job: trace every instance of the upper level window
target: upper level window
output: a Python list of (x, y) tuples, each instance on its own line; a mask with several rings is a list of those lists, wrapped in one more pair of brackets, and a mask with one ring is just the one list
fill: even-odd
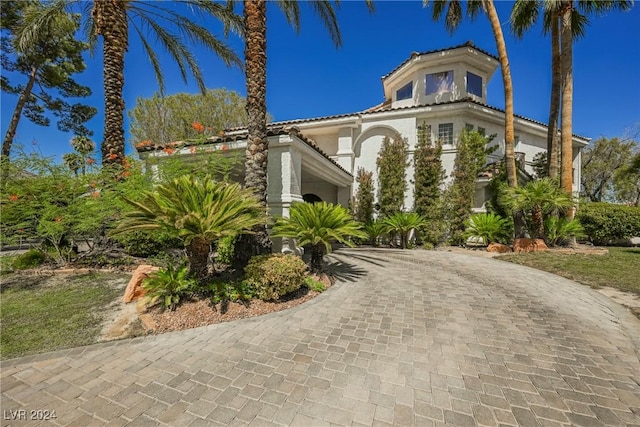
[(479, 76), (468, 71), (466, 75), (467, 85), (467, 92), (477, 96), (482, 97), (482, 77)]
[(485, 128), (482, 127), (478, 127), (477, 131), (479, 131), (477, 132), (484, 136), (486, 135), (486, 131)]
[(409, 99), (413, 97), (413, 82), (410, 82), (404, 86), (397, 91), (396, 94), (396, 99), (397, 101), (407, 99)]
[(445, 71), (443, 72), (435, 73), (426, 75), (425, 84), (426, 82), (426, 95), (439, 94), (453, 91), (453, 87), (454, 75), (453, 71)]
[(465, 123), (465, 130), (468, 132), (472, 132), (474, 130), (474, 126), (473, 124)]
[(449, 145), (453, 144), (453, 123), (443, 123), (438, 125), (438, 140), (443, 144), (449, 144)]

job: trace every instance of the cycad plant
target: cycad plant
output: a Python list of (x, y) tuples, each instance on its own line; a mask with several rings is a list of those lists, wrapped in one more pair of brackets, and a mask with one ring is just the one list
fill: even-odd
[(380, 242), (381, 237), (388, 232), (388, 226), (382, 221), (372, 221), (365, 224), (364, 229), (371, 243), (374, 247), (378, 247)]
[(189, 175), (185, 175), (165, 184), (161, 185), (151, 192), (145, 192), (140, 201), (124, 199), (134, 209), (125, 214), (123, 219), (117, 226), (113, 234), (120, 234), (139, 229), (162, 229), (175, 230), (183, 241), (189, 258), (190, 276), (200, 279), (207, 275), (209, 253), (212, 242), (227, 236), (248, 233), (255, 225), (266, 222), (266, 216), (259, 202), (250, 191), (243, 189), (237, 184), (216, 182), (209, 176), (202, 179), (195, 178)]
[(463, 234), (464, 239), (473, 238), (485, 245), (494, 242), (504, 243), (509, 236), (509, 221), (493, 213), (479, 213), (471, 216), (465, 223), (466, 228)]
[(384, 221), (388, 231), (392, 233), (397, 233), (400, 237), (401, 248), (406, 249), (410, 233), (414, 230), (416, 231), (428, 224), (428, 221), (422, 216), (414, 212), (409, 213), (407, 212), (396, 212), (396, 213), (386, 218)]
[(547, 239), (547, 243), (553, 246), (560, 244), (574, 238), (581, 238), (586, 236), (585, 230), (577, 219), (570, 220), (570, 219), (564, 217), (550, 216), (544, 221), (544, 225)]
[(186, 266), (176, 268), (170, 265), (165, 269), (159, 270), (143, 281), (142, 286), (146, 293), (146, 300), (149, 305), (162, 304), (165, 309), (175, 310), (181, 299), (189, 293), (195, 288), (196, 282), (188, 277), (188, 270)]
[(524, 187), (515, 188), (511, 187), (505, 188), (501, 197), (501, 204), (514, 212), (522, 212), (525, 216), (529, 233), (532, 238), (541, 238), (546, 240), (544, 224), (545, 217), (552, 214), (564, 213), (573, 206), (573, 200), (571, 194), (565, 192), (560, 189), (555, 181), (549, 178), (541, 179), (528, 182)]
[(313, 203), (297, 203), (292, 205), (289, 218), (279, 217), (273, 227), (273, 236), (295, 238), (300, 246), (311, 245), (311, 258), (310, 265), (311, 271), (317, 273), (322, 272), (322, 260), (325, 252), (331, 252), (331, 242), (339, 242), (351, 247), (355, 246), (349, 238), (366, 238), (366, 234), (361, 228), (361, 224), (355, 221), (346, 209), (340, 205), (336, 205), (325, 202)]

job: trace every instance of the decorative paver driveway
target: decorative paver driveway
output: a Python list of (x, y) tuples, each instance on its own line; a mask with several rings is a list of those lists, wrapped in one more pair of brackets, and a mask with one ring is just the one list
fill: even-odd
[[(98, 345), (3, 362), (2, 369), (2, 393), (3, 425), (35, 424), (28, 419), (55, 411), (55, 423), (63, 425), (276, 425), (481, 425), (563, 426), (640, 425), (640, 363), (638, 357), (639, 321), (621, 307), (590, 289), (553, 275), (499, 261), (437, 251), (399, 251), (358, 249), (340, 251), (332, 257), (341, 282), (311, 302), (290, 310), (256, 318), (180, 332)], [(10, 420), (24, 415), (28, 421)]]

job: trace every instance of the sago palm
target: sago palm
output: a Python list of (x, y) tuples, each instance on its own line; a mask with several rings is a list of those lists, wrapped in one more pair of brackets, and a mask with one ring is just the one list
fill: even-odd
[(311, 245), (311, 256), (310, 267), (313, 272), (321, 272), (323, 255), (331, 251), (331, 242), (339, 242), (351, 247), (355, 245), (349, 238), (366, 238), (366, 234), (361, 228), (361, 224), (355, 221), (346, 209), (340, 205), (336, 205), (325, 202), (317, 203), (296, 203), (291, 206), (289, 218), (279, 217), (273, 227), (273, 236), (278, 237), (294, 238), (300, 246)]
[(516, 188), (507, 187), (501, 197), (502, 204), (514, 212), (522, 212), (529, 217), (529, 232), (532, 237), (546, 239), (544, 225), (545, 216), (553, 213), (566, 212), (574, 205), (572, 195), (559, 188), (556, 182), (549, 178), (545, 178), (528, 182), (524, 187)]
[(113, 234), (120, 234), (139, 229), (167, 229), (176, 231), (186, 247), (190, 265), (190, 275), (199, 278), (206, 277), (211, 244), (218, 239), (232, 235), (247, 233), (256, 225), (266, 222), (266, 216), (258, 200), (247, 190), (243, 189), (237, 184), (232, 184), (216, 182), (209, 177), (200, 180), (189, 175), (185, 175), (170, 182), (159, 186), (153, 192), (145, 192), (140, 201), (124, 199), (133, 209), (125, 214), (122, 220), (117, 226)]
[(410, 233), (428, 225), (426, 218), (414, 212), (409, 213), (405, 212), (396, 212), (396, 213), (386, 218), (383, 222), (386, 226), (388, 231), (392, 233), (397, 233), (400, 237), (400, 241), (402, 249), (406, 249)]
[(466, 228), (463, 234), (464, 239), (472, 238), (477, 239), (484, 245), (494, 242), (504, 243), (504, 241), (509, 237), (509, 221), (502, 217), (493, 213), (478, 213), (471, 216), (465, 223)]

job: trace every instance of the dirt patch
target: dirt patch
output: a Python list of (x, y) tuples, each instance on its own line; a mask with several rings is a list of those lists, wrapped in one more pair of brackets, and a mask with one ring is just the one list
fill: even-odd
[(619, 304), (630, 309), (634, 314), (640, 318), (640, 296), (630, 292), (625, 292), (614, 288), (608, 287), (602, 287), (595, 290), (603, 294)]

